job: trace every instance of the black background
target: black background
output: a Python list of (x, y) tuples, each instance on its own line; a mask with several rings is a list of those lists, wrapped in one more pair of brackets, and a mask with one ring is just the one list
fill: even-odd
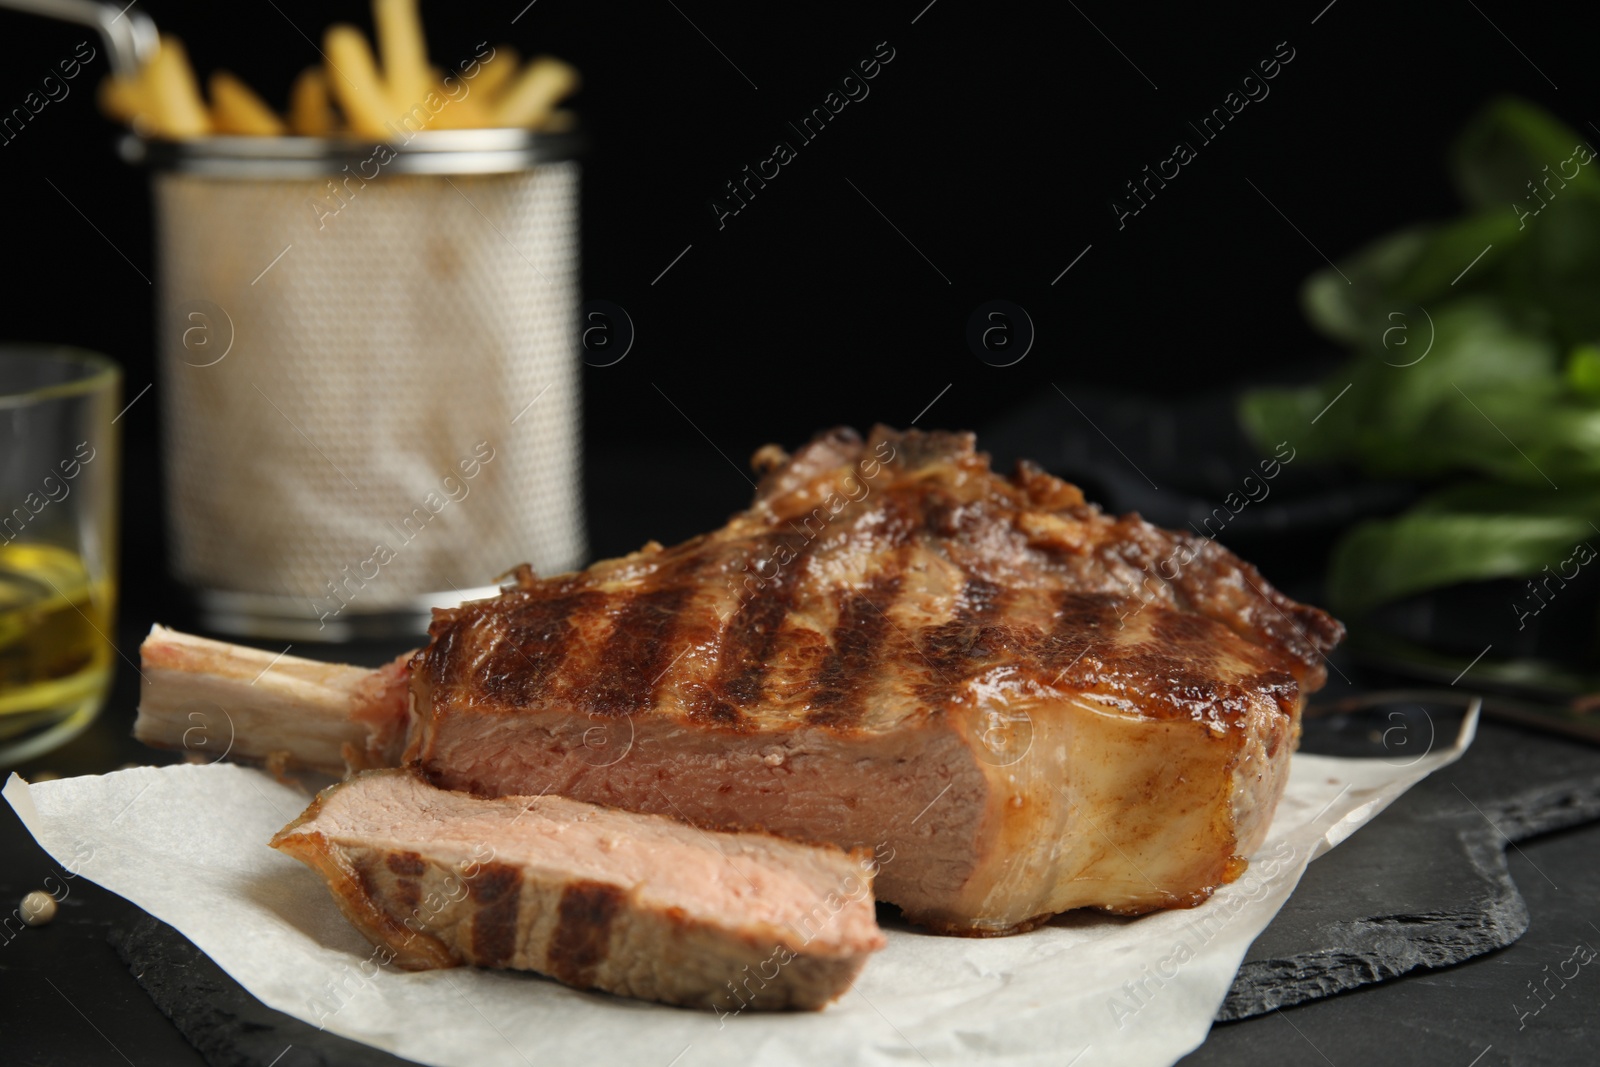
[[(623, 362), (583, 372), (589, 452), (639, 456), (638, 484), (625, 473), (588, 492), (624, 497), (658, 481), (651, 461), (668, 454), (712, 514), (664, 512), (647, 529), (594, 532), (597, 553), (689, 535), (745, 502), (749, 486), (705, 438), (738, 464), (766, 440), (791, 445), (834, 423), (908, 425), (948, 386), (918, 426), (982, 429), (1057, 383), (1129, 386), (1173, 396), (1249, 380), (1308, 378), (1330, 351), (1302, 322), (1296, 288), (1307, 274), (1391, 228), (1455, 211), (1443, 153), (1460, 125), (1492, 96), (1509, 91), (1540, 102), (1583, 131), (1595, 83), (1592, 44), (1554, 5), (1452, 2), (1394, 6), (1354, 0), (1266, 5), (974, 4), (960, 0), (863, 5), (610, 4), (517, 0), (503, 4), (423, 5), (433, 59), (449, 65), (488, 40), (567, 57), (587, 79), (575, 103), (594, 142), (584, 164), (584, 293), (627, 309), (638, 339)], [(0, 184), (12, 277), (4, 289), (6, 338), (69, 342), (109, 353), (127, 366), (127, 397), (157, 382), (126, 416), (128, 547), (148, 569), (160, 556), (155, 434), (162, 394), (153, 367), (151, 224), (146, 175), (115, 158), (116, 127), (96, 113), (93, 89), (106, 67), (103, 56), (0, 150)], [(182, 35), (200, 75), (226, 65), (280, 105), (295, 71), (320, 60), (311, 42), (336, 18), (371, 28), (366, 4), (277, 0), (225, 5), (175, 1), (143, 5), (163, 29)], [(0, 106), (16, 106), (88, 32), (0, 11)], [(1030, 354), (1009, 368), (985, 364), (966, 345), (968, 315), (996, 297), (1025, 307), (1038, 332)], [(833, 80), (886, 41), (896, 56), (813, 143), (800, 145), (785, 123), (820, 105)], [(1186, 125), (1214, 107), (1282, 43), (1296, 56), (1214, 142), (1203, 146)], [(1197, 145), (1200, 155), (1122, 230), (1110, 205), (1125, 183), (1169, 155), (1179, 137)], [(766, 159), (782, 137), (799, 155), (721, 230), (708, 202), (744, 167)]]

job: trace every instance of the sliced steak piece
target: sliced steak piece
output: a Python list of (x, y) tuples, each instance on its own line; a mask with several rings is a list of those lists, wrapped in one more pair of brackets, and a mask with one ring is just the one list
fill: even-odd
[(275, 836), (271, 844), (322, 874), (344, 914), (399, 967), (421, 969), (468, 964), (539, 971), (572, 986), (728, 1013), (751, 1009), (819, 1009), (846, 991), (870, 954), (886, 944), (875, 920), (871, 883), (876, 861), (869, 853), (800, 844), (757, 833), (710, 833), (671, 819), (603, 808), (557, 796), (481, 798), (435, 788), (405, 770), (366, 771), (321, 793), (304, 814)]

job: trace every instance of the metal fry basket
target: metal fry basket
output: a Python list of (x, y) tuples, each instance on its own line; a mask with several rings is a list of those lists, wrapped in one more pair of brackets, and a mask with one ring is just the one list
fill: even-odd
[(158, 351), (172, 568), (199, 598), (204, 625), (238, 635), (335, 640), (416, 632), (425, 628), (429, 608), (494, 593), (494, 579), (520, 562), (548, 574), (576, 567), (586, 552), (581, 500), (577, 144), (573, 138), (506, 129), (427, 131), (390, 145), (300, 137), (213, 137), (178, 143), (125, 141), (125, 155), (152, 167), (158, 254)]

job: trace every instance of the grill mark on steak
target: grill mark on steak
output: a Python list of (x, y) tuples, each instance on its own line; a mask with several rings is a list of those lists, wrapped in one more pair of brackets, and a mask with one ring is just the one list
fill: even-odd
[[(1123, 708), (1166, 717), (1186, 717), (1223, 727), (1242, 721), (1255, 696), (1265, 695), (1287, 714), (1297, 705), (1300, 689), (1282, 654), (1256, 646), (1228, 643), (1220, 636), (1230, 628), (1217, 620), (1152, 601), (1108, 595), (1064, 594), (1054, 628), (1039, 645), (1038, 664), (1058, 686), (1094, 693)], [(1131, 639), (1124, 630), (1130, 623), (1146, 630), (1140, 639)], [(1222, 647), (1245, 662), (1223, 662)]]
[(624, 716), (652, 708), (666, 668), (674, 661), (673, 633), (694, 592), (692, 585), (674, 583), (637, 592), (615, 594), (624, 601), (616, 614), (613, 628), (594, 664), (605, 676), (587, 686), (579, 705), (598, 715)]
[[(1041, 676), (1052, 684), (1073, 684), (1088, 673), (1083, 661), (1090, 658), (1098, 659), (1110, 652), (1127, 607), (1128, 598), (1108, 593), (1084, 593), (1068, 589), (1059, 593), (1053, 628), (1039, 643), (1035, 656)], [(1089, 651), (1098, 645), (1101, 656), (1089, 657)]]
[(864, 589), (858, 589), (847, 595), (841, 604), (831, 638), (832, 648), (815, 677), (807, 720), (813, 724), (844, 728), (855, 725), (864, 713), (866, 695), (880, 672), (884, 642), (892, 625), (888, 613), (902, 585), (899, 574), (883, 573), (872, 578)]
[(558, 921), (548, 949), (547, 964), (549, 972), (563, 982), (580, 989), (592, 987), (600, 964), (607, 959), (612, 922), (627, 902), (623, 891), (614, 885), (592, 881), (574, 881), (564, 889), (558, 907)]
[(585, 591), (545, 599), (526, 594), (522, 602), (506, 614), (506, 627), (494, 649), (477, 672), (480, 687), (516, 707), (530, 707), (546, 693), (582, 632), (577, 620), (601, 608), (605, 599), (598, 592)]
[(419, 882), (411, 878), (401, 877), (394, 881), (394, 913), (408, 917), (416, 916), (420, 908), (421, 898), (421, 887)]
[(1013, 598), (1012, 592), (1005, 587), (981, 577), (968, 577), (957, 597), (955, 613), (947, 622), (925, 628), (917, 635), (922, 656), (934, 669), (933, 681), (918, 692), (935, 707), (948, 705), (958, 697), (964, 685), (982, 665), (1016, 648), (1016, 629), (996, 624)]
[(422, 875), (426, 869), (426, 864), (418, 852), (401, 850), (388, 853), (385, 860), (386, 864), (390, 871), (397, 875), (414, 877)]
[(750, 599), (743, 601), (730, 618), (724, 634), (715, 689), (721, 697), (717, 704), (726, 706), (737, 722), (740, 706), (753, 706), (760, 700), (765, 684), (768, 665), (784, 623), (792, 608), (800, 582), (800, 573), (817, 542), (817, 538), (805, 539), (798, 549), (793, 548), (794, 537), (787, 532), (760, 539), (750, 558), (770, 560), (777, 566), (776, 553), (787, 547), (794, 555), (771, 579), (765, 579)]
[(601, 677), (578, 692), (576, 704), (594, 714), (624, 716), (653, 709), (670, 671), (684, 678), (692, 667), (681, 662), (686, 646), (704, 643), (714, 646), (720, 639), (714, 624), (715, 616), (703, 605), (692, 607), (696, 594), (706, 585), (705, 574), (723, 564), (721, 555), (703, 534), (674, 550), (671, 556), (633, 588), (609, 594), (615, 616), (609, 634), (590, 667)]
[(459, 668), (464, 657), (458, 657), (458, 629), (461, 612), (457, 611), (436, 611), (430, 626), (430, 643), (412, 657), (408, 667), (414, 674), (426, 678), (434, 690), (441, 689), (449, 683), (453, 671)]
[(366, 858), (352, 860), (352, 869), (362, 893), (369, 899), (377, 901), (382, 899), (381, 889), (370, 860)]
[(682, 700), (686, 714), (691, 720), (704, 725), (743, 731), (749, 724), (739, 709), (719, 696), (711, 687), (702, 682), (692, 681), (681, 684), (678, 694)]
[[(926, 522), (925, 496), (915, 488), (885, 490), (879, 512), (866, 520), (870, 550), (877, 568), (860, 586), (845, 583), (848, 593), (842, 593), (827, 652), (809, 688), (807, 722), (845, 730), (857, 726), (865, 713), (865, 701), (875, 682), (882, 677), (888, 657), (885, 645), (893, 625), (889, 614), (903, 587), (902, 577), (906, 560)], [(842, 554), (860, 550), (860, 546), (852, 545), (835, 550)]]
[(1192, 671), (1201, 674), (1215, 674), (1219, 659), (1218, 652), (1219, 645), (1210, 638), (1223, 625), (1198, 614), (1161, 610), (1153, 615), (1151, 626), (1151, 644), (1182, 647), (1185, 653), (1184, 665)]
[(961, 507), (948, 493), (937, 491), (930, 491), (923, 506), (922, 523), (925, 533), (934, 537), (953, 537), (961, 533)]
[(983, 578), (967, 578), (958, 597), (955, 613), (948, 622), (925, 628), (920, 635), (923, 653), (938, 672), (953, 684), (972, 662), (986, 659), (998, 651), (1004, 636), (993, 624), (1010, 595), (1007, 589)]
[(522, 882), (521, 872), (513, 864), (484, 864), (473, 877), (467, 880), (469, 897), (477, 907), (472, 919), (471, 946), (473, 964), (484, 966), (506, 966), (512, 958), (517, 946), (517, 924)]
[(422, 886), (417, 879), (427, 872), (427, 863), (420, 854), (406, 849), (395, 849), (384, 855), (384, 864), (396, 876), (394, 886), (394, 914), (409, 918), (417, 913), (422, 903)]

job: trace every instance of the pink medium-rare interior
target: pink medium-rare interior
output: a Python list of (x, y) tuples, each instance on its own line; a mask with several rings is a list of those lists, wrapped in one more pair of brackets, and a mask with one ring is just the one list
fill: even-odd
[(987, 851), (990, 789), (967, 744), (939, 718), (885, 735), (860, 733), (842, 736), (818, 727), (745, 734), (692, 727), (656, 716), (613, 719), (558, 713), (484, 714), (458, 708), (425, 719), (419, 767), (436, 785), (486, 795), (552, 793), (635, 811), (663, 814), (701, 826), (727, 830), (763, 829), (788, 838), (870, 850), (878, 865), (876, 896), (912, 912), (947, 901), (966, 885)]
[(556, 795), (485, 798), (434, 788), (406, 771), (365, 773), (324, 793), (316, 814), (292, 829), (292, 834), (322, 834), (337, 845), (397, 852), (418, 852), (434, 862), (463, 865), (511, 864), (544, 881), (603, 881), (631, 892), (635, 905), (683, 911), (690, 918), (716, 924), (756, 928), (767, 924), (813, 954), (850, 953), (877, 945), (870, 859), (757, 834), (708, 833), (672, 819), (605, 808)]

